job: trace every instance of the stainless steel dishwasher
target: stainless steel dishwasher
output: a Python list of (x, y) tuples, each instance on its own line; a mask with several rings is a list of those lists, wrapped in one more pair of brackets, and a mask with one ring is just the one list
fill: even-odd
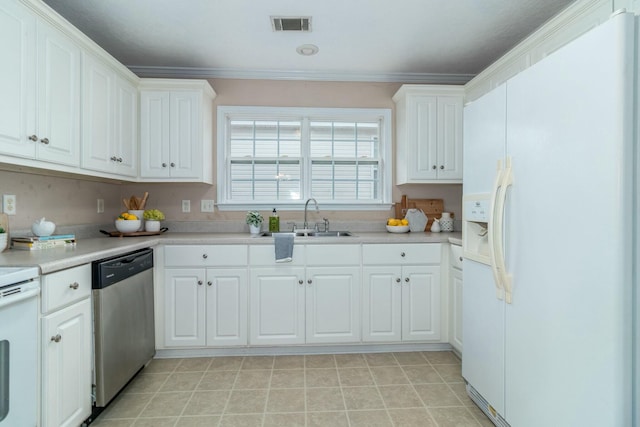
[(96, 401), (95, 406), (99, 408), (106, 406), (137, 372), (149, 362), (155, 354), (154, 321), (153, 266), (153, 250), (148, 248), (116, 257), (93, 262), (94, 343)]

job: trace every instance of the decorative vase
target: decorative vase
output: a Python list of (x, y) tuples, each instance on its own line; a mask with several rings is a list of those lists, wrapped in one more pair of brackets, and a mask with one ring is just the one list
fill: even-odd
[(452, 232), (453, 230), (453, 223), (454, 225), (453, 217), (452, 219), (449, 212), (444, 212), (443, 211), (441, 219), (440, 217), (440, 223), (441, 231), (446, 232)]
[(255, 234), (259, 234), (261, 230), (261, 226), (259, 225), (252, 225), (250, 224), (249, 226), (250, 230), (250, 234), (255, 235)]
[(145, 222), (143, 216), (144, 210), (128, 210), (128, 213), (131, 214), (135, 215), (141, 222), (140, 229), (139, 227), (138, 231), (144, 231), (145, 227)]
[(156, 232), (160, 231), (160, 221), (156, 220), (146, 220), (145, 223), (145, 230), (148, 232)]

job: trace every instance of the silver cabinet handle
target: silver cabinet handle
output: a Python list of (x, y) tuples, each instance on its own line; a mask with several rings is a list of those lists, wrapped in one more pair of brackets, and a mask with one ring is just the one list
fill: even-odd
[(58, 334), (56, 335), (51, 337), (50, 341), (56, 342), (56, 343), (60, 342), (62, 337), (60, 336), (62, 335)]
[(120, 157), (118, 157), (117, 160), (117, 162), (122, 163), (123, 161), (124, 160)]
[(410, 278), (408, 277), (407, 278), (406, 276), (405, 281), (407, 284), (410, 280)]
[(79, 284), (76, 282), (72, 283), (69, 286), (71, 289), (76, 290), (79, 288)]
[(208, 256), (206, 253), (202, 255), (203, 259), (207, 259), (208, 257)]
[(171, 162), (170, 165), (171, 167), (175, 167), (175, 163), (173, 162)]
[(405, 257), (406, 256), (405, 252), (401, 252), (400, 256), (401, 254), (401, 257)]
[(167, 165), (166, 163), (162, 163), (162, 167), (164, 168), (168, 166)]
[(203, 281), (202, 280), (198, 280), (197, 284), (198, 282), (198, 285), (202, 285), (203, 283)]
[(117, 161), (117, 157), (115, 156), (113, 156), (109, 158), (111, 159), (109, 160), (113, 161)]
[(208, 286), (212, 286), (213, 282), (212, 284), (212, 281), (208, 281), (207, 284)]
[(444, 168), (443, 164), (442, 166), (441, 164), (440, 169), (443, 170)]
[(459, 257), (459, 261), (463, 262), (461, 261), (463, 261), (463, 257)]
[(436, 164), (435, 166), (434, 164), (432, 167), (433, 170), (436, 170), (437, 168)]
[(301, 285), (305, 282), (301, 279), (297, 281), (299, 282), (298, 283)]
[(28, 139), (34, 142), (35, 142), (39, 139), (38, 138), (35, 134), (30, 136), (29, 135)]
[(396, 283), (400, 283), (401, 281), (401, 279), (399, 278), (397, 278), (395, 279)]
[(49, 143), (49, 139), (48, 138), (44, 138), (40, 140), (41, 142), (42, 143), (46, 145), (50, 144)]
[(308, 284), (312, 284), (312, 279), (308, 279), (307, 282)]

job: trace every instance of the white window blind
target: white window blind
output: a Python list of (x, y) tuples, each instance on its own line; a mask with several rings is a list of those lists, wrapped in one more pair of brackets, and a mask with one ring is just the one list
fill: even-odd
[(391, 156), (390, 109), (323, 109), (256, 107), (218, 107), (218, 205), (221, 209), (275, 207), (297, 209), (306, 198), (313, 197), (326, 208), (341, 209), (388, 209), (391, 190), (391, 176), (387, 166)]

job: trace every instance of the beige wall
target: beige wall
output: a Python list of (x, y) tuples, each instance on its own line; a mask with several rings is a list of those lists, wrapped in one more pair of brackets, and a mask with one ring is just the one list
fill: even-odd
[[(228, 212), (200, 213), (200, 199), (217, 199), (215, 185), (195, 184), (120, 184), (103, 183), (22, 173), (0, 171), (0, 194), (16, 194), (18, 215), (9, 219), (12, 228), (28, 228), (35, 219), (44, 216), (53, 220), (60, 225), (93, 224), (104, 224), (110, 222), (123, 207), (120, 199), (134, 195), (140, 196), (147, 190), (150, 194), (148, 206), (164, 211), (169, 219), (181, 221), (244, 220), (244, 212)], [(265, 106), (379, 108), (393, 108), (394, 104), (391, 98), (401, 85), (397, 83), (279, 81), (228, 79), (211, 79), (210, 82), (217, 94), (215, 105), (242, 105)], [(407, 185), (393, 188), (393, 200), (398, 201), (403, 193), (414, 198), (444, 198), (445, 209), (454, 212), (459, 219), (461, 205), (462, 185)], [(383, 220), (393, 215), (392, 210), (381, 212), (354, 211), (320, 212), (333, 220)], [(96, 198), (105, 199), (105, 214), (96, 214)], [(191, 214), (181, 213), (181, 203), (183, 199), (191, 200)], [(299, 219), (301, 212), (279, 212), (282, 219)]]

